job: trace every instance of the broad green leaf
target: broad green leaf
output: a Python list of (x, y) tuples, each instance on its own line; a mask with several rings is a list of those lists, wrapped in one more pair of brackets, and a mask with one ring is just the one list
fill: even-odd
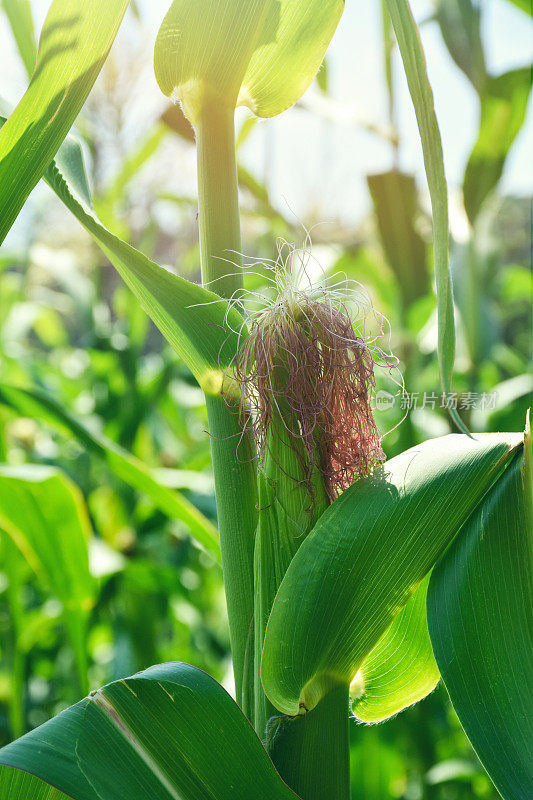
[(195, 506), (179, 492), (171, 491), (153, 476), (149, 468), (138, 459), (103, 435), (92, 432), (50, 397), (39, 390), (12, 386), (0, 383), (0, 401), (14, 407), (19, 413), (32, 417), (41, 417), (45, 421), (73, 434), (85, 447), (103, 459), (117, 476), (131, 486), (150, 497), (157, 506), (171, 518), (178, 519), (188, 526), (195, 539), (207, 550), (212, 553), (220, 560), (220, 547), (216, 529)]
[(236, 352), (238, 337), (237, 331), (242, 327), (242, 317), (217, 295), (162, 268), (105, 228), (94, 213), (80, 145), (73, 137), (67, 137), (54, 160), (46, 170), (43, 177), (65, 205), (93, 237), (165, 337), (191, 370), (206, 393), (219, 394), (222, 388), (225, 371)]
[(33, 776), (10, 767), (0, 767), (0, 800), (41, 800), (68, 800), (68, 796), (63, 793)]
[(465, 208), (470, 221), (473, 225), (484, 202), (496, 186), (502, 174), (507, 155), (524, 122), (531, 87), (532, 73), (530, 66), (512, 71), (495, 78), (488, 79), (481, 100), (481, 118), (478, 138), (470, 156), (465, 172), (463, 189)]
[(422, 699), (436, 687), (440, 674), (434, 658), (427, 626), (426, 599), (430, 575), (428, 574), (376, 645), (365, 659), (351, 685), (351, 693), (353, 698), (352, 709), (356, 717), (366, 722), (379, 722), (399, 712)]
[(54, 0), (47, 15), (40, 38), (36, 67), (27, 91), (0, 133), (0, 243), (4, 239), (28, 196), (48, 166), (78, 114), (106, 58), (128, 4), (128, 0), (92, 0), (88, 3), (81, 0)]
[(521, 436), (513, 434), (481, 434), (474, 439), (461, 435), (451, 435), (419, 445), (390, 460), (370, 478), (360, 480), (341, 495), (322, 515), (295, 555), (278, 590), (266, 631), (261, 672), (265, 692), (276, 708), (287, 714), (297, 714), (300, 706), (312, 709), (332, 684), (342, 682), (351, 683), (363, 662), (490, 487), (516, 447), (520, 446)]
[(449, 52), (455, 62), (468, 78), (479, 93), (482, 94), (487, 77), (487, 73), (481, 36), (481, 8), (472, 0), (437, 0), (436, 16), (444, 41)]
[(1, 4), (8, 18), (15, 40), (18, 49), (28, 75), (31, 76), (35, 67), (37, 51), (30, 0), (2, 0)]
[(78, 800), (191, 800), (250, 800), (296, 800), (296, 796), (281, 780), (260, 741), (239, 708), (222, 687), (205, 673), (188, 665), (174, 662), (153, 667), (132, 677), (109, 684), (39, 728), (0, 751), (0, 762), (30, 772)]
[[(421, 138), (425, 167), (432, 204), (434, 252), (438, 318), (438, 349), (441, 385), (447, 395), (451, 390), (455, 348), (455, 329), (453, 299), (449, 259), (448, 200), (441, 139), (434, 107), (432, 90), (427, 76), (425, 60), (417, 28), (407, 0), (386, 0), (388, 5), (404, 66), (408, 84), (415, 111)], [(461, 430), (468, 432), (455, 410), (449, 407), (450, 415)]]
[(388, 263), (396, 275), (402, 294), (405, 309), (415, 300), (427, 293), (429, 282), (425, 244), (415, 226), (417, 211), (417, 192), (414, 178), (397, 170), (392, 170), (384, 173), (368, 176), (367, 180), (376, 213), (380, 237)]
[(478, 509), (434, 571), (428, 593), (428, 624), (436, 658), (450, 697), (464, 729), (485, 768), (505, 800), (529, 800), (533, 785), (533, 522), (531, 477), (523, 467), (523, 458), (517, 457)]
[(162, 23), (155, 46), (155, 74), (162, 92), (181, 104), (188, 118), (196, 124), (205, 103), (214, 101), (228, 108), (247, 104), (257, 116), (274, 116), (295, 103), (314, 79), (344, 8), (344, 0), (311, 0), (302, 4), (300, 0), (227, 0), (223, 3), (214, 3), (209, 0), (174, 0)]
[(62, 603), (65, 622), (75, 654), (82, 688), (86, 681), (86, 658), (85, 629), (87, 618), (95, 599), (95, 582), (89, 571), (88, 554), (88, 541), (91, 535), (91, 527), (82, 495), (77, 486), (57, 468), (33, 465), (14, 467), (2, 465), (0, 469), (0, 527), (9, 534), (35, 572)]
[[(281, 113), (294, 104), (308, 88), (322, 64), (326, 51), (338, 25), (344, 9), (345, 0), (308, 0), (305, 4), (299, 0), (279, 0), (279, 17), (275, 30), (267, 17), (257, 40), (257, 46), (249, 62), (239, 95), (238, 104), (247, 106), (259, 117), (271, 117)], [(270, 0), (270, 17), (274, 18), (276, 4)]]

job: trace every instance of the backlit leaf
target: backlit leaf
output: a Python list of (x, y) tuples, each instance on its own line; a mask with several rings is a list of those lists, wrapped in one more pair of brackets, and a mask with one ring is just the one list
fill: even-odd
[(422, 582), (374, 648), (365, 659), (352, 683), (351, 692), (353, 697), (352, 710), (356, 717), (366, 722), (379, 722), (399, 712), (422, 699), (434, 689), (438, 682), (440, 674), (434, 658), (428, 631), (426, 611), (426, 599), (429, 575)]
[(274, 116), (294, 104), (314, 79), (344, 9), (344, 0), (309, 0), (305, 4), (298, 0), (227, 0), (223, 3), (214, 3), (209, 0), (174, 0), (160, 28), (155, 49), (155, 74), (162, 92), (182, 104), (187, 117), (195, 124), (206, 102), (215, 101), (228, 108), (246, 104), (259, 116)]
[(50, 163), (77, 116), (103, 65), (127, 7), (129, 0), (54, 0), (47, 15), (39, 42), (37, 64), (27, 91), (0, 133), (0, 243), (4, 239), (28, 196)]
[(63, 604), (65, 622), (76, 657), (82, 688), (86, 681), (86, 661), (85, 624), (95, 599), (95, 583), (89, 571), (88, 554), (88, 541), (91, 534), (91, 527), (82, 495), (78, 487), (59, 470), (53, 467), (30, 465), (15, 467), (0, 465), (0, 527), (8, 533), (36, 573)]

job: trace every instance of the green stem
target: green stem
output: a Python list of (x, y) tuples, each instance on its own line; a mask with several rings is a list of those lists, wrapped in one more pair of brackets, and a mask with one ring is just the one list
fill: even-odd
[(272, 721), (268, 743), (270, 755), (280, 775), (302, 800), (350, 800), (349, 743), (349, 704), (348, 685), (339, 685), (327, 694), (311, 712), (294, 718), (282, 717)]
[[(244, 432), (236, 409), (228, 407), (221, 397), (207, 396), (206, 400), (211, 444), (223, 569), (234, 669), (237, 701), (242, 703), (244, 661), (247, 642), (253, 615), (253, 561), (254, 539), (257, 517), (257, 493), (254, 444), (250, 434)], [(203, 284), (227, 299), (243, 286), (239, 252), (241, 247), (233, 109), (225, 108), (215, 101), (207, 101), (196, 125), (198, 169), (200, 251)]]

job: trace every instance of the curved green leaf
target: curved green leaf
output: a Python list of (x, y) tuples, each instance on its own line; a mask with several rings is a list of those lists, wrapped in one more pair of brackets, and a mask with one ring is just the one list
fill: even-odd
[(221, 686), (204, 672), (183, 663), (169, 663), (153, 667), (132, 677), (109, 684), (67, 711), (0, 751), (0, 763), (27, 770), (78, 800), (182, 800), (296, 800), (296, 796), (280, 778), (256, 734), (238, 707)]
[(155, 75), (163, 93), (181, 103), (188, 118), (194, 123), (198, 120), (205, 102), (213, 99), (230, 109), (238, 105), (247, 105), (259, 116), (274, 116), (295, 103), (314, 79), (344, 9), (344, 0), (308, 0), (305, 4), (298, 0), (227, 0), (223, 3), (214, 3), (210, 0), (174, 0), (162, 23), (155, 46)]
[(533, 785), (533, 521), (531, 475), (527, 476), (523, 468), (523, 459), (517, 457), (473, 516), (434, 571), (428, 593), (428, 624), (436, 658), (456, 712), (476, 752), (499, 791), (506, 800), (526, 800), (531, 797)]
[(294, 557), (279, 588), (266, 630), (261, 673), (266, 694), (277, 708), (287, 714), (297, 714), (301, 704), (312, 709), (332, 684), (352, 681), (363, 662), (489, 488), (522, 439), (517, 434), (481, 434), (474, 440), (462, 435), (450, 435), (415, 447), (390, 460), (370, 478), (360, 480), (345, 492), (325, 511)]
[(379, 722), (399, 712), (422, 699), (434, 689), (439, 681), (440, 675), (433, 653), (428, 631), (426, 609), (426, 598), (430, 575), (428, 574), (376, 645), (363, 662), (351, 685), (351, 692), (353, 699), (352, 710), (357, 718), (366, 722)]
[(10, 767), (1, 766), (0, 769), (0, 800), (13, 800), (14, 797), (18, 800), (68, 800), (67, 796), (63, 793), (33, 776)]
[(54, 0), (47, 15), (40, 38), (36, 66), (27, 91), (0, 133), (0, 243), (4, 239), (29, 194), (43, 174), (70, 129), (103, 65), (119, 27), (129, 0), (92, 0), (88, 3), (81, 0)]
[[(453, 298), (449, 258), (448, 199), (441, 140), (434, 106), (432, 90), (427, 76), (425, 60), (416, 24), (412, 16), (408, 0), (386, 0), (388, 5), (403, 62), (408, 84), (416, 115), (422, 143), (425, 167), (432, 204), (434, 252), (438, 318), (438, 350), (441, 382), (443, 390), (447, 395), (451, 390), (455, 350), (455, 328)], [(468, 433), (456, 410), (449, 408), (450, 415), (461, 431)]]
[(0, 383), (0, 401), (8, 404), (24, 415), (41, 418), (65, 431), (72, 433), (87, 448), (105, 460), (111, 470), (121, 479), (138, 491), (148, 495), (157, 506), (171, 518), (178, 519), (188, 526), (195, 539), (220, 561), (220, 547), (216, 529), (208, 519), (185, 497), (177, 491), (171, 491), (153, 476), (148, 467), (130, 453), (103, 435), (92, 432), (51, 398), (39, 390), (12, 386)]
[(490, 78), (486, 81), (481, 100), (481, 118), (478, 138), (470, 156), (465, 173), (463, 187), (465, 208), (470, 221), (473, 225), (484, 202), (496, 186), (502, 175), (506, 157), (519, 131), (524, 123), (532, 79), (531, 66), (508, 72), (495, 78)]
[(86, 686), (86, 621), (95, 599), (96, 584), (89, 571), (88, 542), (91, 535), (91, 526), (81, 491), (65, 474), (53, 467), (30, 465), (11, 467), (3, 465), (0, 469), (0, 527), (9, 534), (35, 572), (62, 602), (65, 622), (75, 654), (82, 688)]
[(37, 51), (30, 0), (2, 0), (1, 4), (8, 18), (17, 47), (29, 77), (32, 75), (35, 66)]
[(290, 107), (302, 96), (317, 74), (344, 10), (345, 0), (309, 0), (303, 4), (300, 0), (280, 0), (279, 5), (279, 19), (274, 34), (270, 29), (269, 18), (266, 19), (244, 76), (237, 104), (246, 105), (259, 117), (271, 117), (281, 113)]

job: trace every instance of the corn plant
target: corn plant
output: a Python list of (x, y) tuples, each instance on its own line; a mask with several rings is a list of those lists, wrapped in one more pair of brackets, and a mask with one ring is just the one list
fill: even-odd
[[(531, 433), (469, 434), (453, 408), (449, 410), (462, 433), (427, 441), (385, 462), (371, 408), (375, 353), (350, 310), (348, 292), (298, 281), (306, 273), (295, 251), (272, 268), (273, 296), (249, 312), (243, 286), (234, 127), (234, 108), (243, 104), (259, 117), (273, 117), (293, 105), (315, 77), (343, 11), (343, 0), (175, 0), (164, 19), (155, 46), (155, 72), (161, 91), (178, 103), (196, 131), (202, 287), (164, 270), (107, 229), (94, 213), (79, 143), (68, 133), (103, 64), (126, 9), (127, 0), (54, 0), (45, 22), (30, 86), (0, 132), (0, 231), (3, 239), (41, 176), (94, 239), (205, 391), (221, 539), (185, 504), (174, 499), (119, 448), (85, 431), (85, 441), (170, 513), (188, 514), (191, 532), (222, 560), (235, 680), (235, 701), (209, 675), (185, 663), (165, 663), (105, 686), (0, 751), (0, 797), (93, 800), (301, 798), (305, 800), (347, 800), (350, 794), (348, 736), (350, 715), (365, 723), (380, 723), (428, 695), (442, 677), (464, 729), (497, 789), (506, 800), (526, 800), (533, 792), (532, 491)], [(79, 492), (57, 472), (2, 468), (0, 475), (0, 526), (53, 583), (64, 586), (65, 620), (85, 619), (96, 591), (86, 565), (87, 518)], [(442, 391), (450, 391), (454, 356), (454, 314), (448, 263), (447, 195), (440, 138), (419, 37), (407, 0), (386, 0), (418, 120), (432, 204)], [(42, 396), (6, 386), (1, 392), (43, 407)], [(51, 560), (49, 536), (62, 543)], [(83, 671), (83, 642), (74, 644)]]

